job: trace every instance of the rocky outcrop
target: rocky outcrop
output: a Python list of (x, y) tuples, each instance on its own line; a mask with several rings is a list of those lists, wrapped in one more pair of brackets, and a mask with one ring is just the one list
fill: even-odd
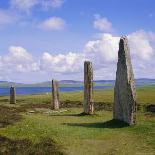
[(88, 61), (85, 61), (84, 64), (84, 113), (87, 114), (93, 114), (94, 112), (94, 108), (93, 93), (93, 72), (92, 63)]
[(128, 46), (128, 42), (127, 37), (121, 37), (119, 45), (118, 57), (117, 70), (116, 75), (116, 79), (114, 91), (114, 99), (113, 114), (113, 118), (119, 120), (123, 121), (129, 124), (130, 125), (135, 124), (136, 120), (136, 93), (134, 80), (134, 76), (132, 67), (130, 54), (130, 50)]
[(52, 80), (52, 109), (54, 110), (58, 110), (59, 108), (59, 95), (58, 86), (58, 82), (54, 80)]
[(16, 102), (16, 92), (14, 87), (12, 85), (10, 88), (10, 104), (15, 104)]

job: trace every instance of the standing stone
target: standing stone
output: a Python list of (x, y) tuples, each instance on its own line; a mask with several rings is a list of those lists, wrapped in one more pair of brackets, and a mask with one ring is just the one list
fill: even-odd
[(130, 50), (128, 46), (128, 42), (127, 37), (121, 37), (119, 45), (118, 57), (117, 70), (116, 75), (116, 79), (114, 91), (114, 99), (113, 114), (113, 118), (119, 120), (123, 121), (129, 124), (130, 125), (135, 124), (136, 120), (136, 93), (134, 80), (134, 76), (132, 67), (130, 54)]
[(93, 72), (92, 63), (88, 61), (85, 61), (84, 64), (84, 113), (87, 114), (92, 114), (94, 113), (94, 109), (93, 96)]
[(52, 105), (52, 109), (54, 110), (58, 110), (59, 108), (59, 97), (58, 86), (58, 82), (54, 80), (52, 80), (52, 98), (53, 96)]
[(16, 102), (16, 92), (14, 87), (12, 85), (10, 88), (10, 104), (15, 104)]

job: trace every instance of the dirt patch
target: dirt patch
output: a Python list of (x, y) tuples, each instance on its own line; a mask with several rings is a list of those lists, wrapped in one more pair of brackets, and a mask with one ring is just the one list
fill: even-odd
[(60, 107), (63, 108), (78, 108), (82, 107), (82, 102), (80, 101), (76, 101), (64, 100), (66, 101), (61, 101), (60, 103)]
[[(61, 107), (64, 108), (78, 108), (83, 107), (83, 103), (80, 101), (75, 101), (65, 100), (67, 101), (62, 101), (61, 103)], [(94, 106), (96, 111), (103, 110), (103, 109), (106, 110), (111, 111), (112, 109), (112, 103), (98, 102), (94, 102)]]
[(0, 128), (5, 127), (8, 125), (13, 124), (16, 122), (20, 121), (22, 118), (22, 117), (19, 113), (18, 109), (13, 107), (0, 106)]
[(29, 154), (30, 155), (64, 155), (63, 149), (62, 146), (57, 145), (53, 140), (48, 138), (44, 138), (43, 140), (36, 144), (33, 144), (30, 140), (26, 139), (20, 140), (13, 140), (6, 137), (0, 136), (0, 154), (5, 155), (21, 155), (21, 154), (25, 155)]
[(94, 105), (95, 110), (99, 111), (102, 110), (112, 111), (112, 103), (99, 102), (95, 102)]
[[(8, 125), (11, 125), (21, 120), (22, 118), (21, 112), (27, 112), (28, 110), (32, 110), (34, 111), (39, 108), (50, 109), (51, 109), (51, 105), (50, 103), (36, 104), (32, 104), (28, 103), (30, 104), (23, 104), (18, 107), (10, 107), (2, 105), (0, 105), (0, 128), (5, 127)], [(60, 106), (62, 108), (81, 108), (83, 107), (83, 103), (80, 101), (73, 101), (67, 100), (65, 101), (61, 101)], [(105, 110), (110, 111), (112, 111), (112, 103), (99, 102), (96, 102), (94, 103), (95, 111)], [(142, 105), (138, 104), (138, 108), (136, 108), (140, 111), (149, 111), (154, 112), (155, 105), (151, 105), (145, 106), (147, 105)]]
[(28, 109), (33, 109), (34, 110), (36, 108), (51, 108), (51, 105), (49, 104), (25, 104), (21, 105), (18, 109), (21, 111), (26, 111)]
[[(112, 111), (113, 109), (112, 110), (113, 106), (113, 103), (109, 102), (94, 102), (94, 107), (96, 111), (104, 110), (108, 111)], [(83, 107), (83, 102), (79, 101), (75, 101), (65, 100), (67, 101), (63, 101), (59, 102), (62, 104), (60, 104), (62, 108), (79, 108)], [(142, 111), (155, 112), (155, 104), (147, 104), (147, 106), (140, 103), (137, 104), (137, 109), (138, 111)]]
[(19, 107), (9, 107), (0, 105), (0, 128), (6, 127), (8, 125), (12, 125), (17, 122), (21, 121), (22, 117), (23, 118), (21, 114), (21, 112), (25, 112), (30, 109), (33, 110), (36, 108), (50, 108), (50, 105), (48, 104), (24, 104), (26, 105), (22, 105)]
[(0, 101), (4, 103), (8, 103), (9, 101), (9, 99), (0, 99)]
[(149, 104), (146, 108), (146, 111), (150, 112), (154, 112), (155, 114), (155, 103), (154, 105), (152, 104), (150, 106)]
[(148, 112), (144, 114), (147, 118), (150, 118), (155, 117), (155, 113), (149, 112)]

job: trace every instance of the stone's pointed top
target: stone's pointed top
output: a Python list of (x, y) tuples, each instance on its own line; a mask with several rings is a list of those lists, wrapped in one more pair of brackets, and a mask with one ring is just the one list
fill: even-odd
[(122, 36), (120, 39), (120, 44), (121, 42), (127, 44), (128, 40), (127, 36)]
[(14, 88), (13, 84), (12, 86), (11, 84), (11, 88)]
[(83, 62), (86, 63), (91, 63), (91, 62), (87, 60), (88, 61)]
[(127, 36), (125, 34), (123, 37), (122, 35), (120, 39), (125, 40), (127, 40)]
[(84, 64), (91, 64), (93, 62), (89, 61), (84, 61)]
[(120, 38), (119, 47), (119, 52), (122, 53), (122, 52), (125, 53), (122, 51), (125, 51), (125, 49), (128, 49), (128, 40), (127, 36), (123, 36)]

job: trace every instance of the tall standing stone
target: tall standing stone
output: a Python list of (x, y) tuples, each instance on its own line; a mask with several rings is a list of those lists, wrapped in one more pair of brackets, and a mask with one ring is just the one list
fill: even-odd
[(58, 82), (54, 80), (52, 80), (52, 98), (53, 96), (52, 103), (52, 109), (57, 110), (59, 109), (59, 93), (58, 86)]
[(92, 63), (88, 61), (85, 61), (84, 64), (84, 113), (87, 114), (92, 114), (94, 113), (93, 92), (93, 72)]
[(12, 85), (10, 88), (10, 104), (15, 104), (16, 102), (16, 92), (14, 87)]
[(134, 76), (132, 67), (130, 54), (130, 50), (128, 46), (128, 42), (127, 37), (121, 37), (119, 45), (118, 57), (117, 70), (116, 75), (116, 79), (114, 91), (114, 99), (113, 114), (113, 118), (119, 120), (123, 121), (129, 124), (130, 125), (135, 124), (136, 120), (136, 93), (134, 80)]

